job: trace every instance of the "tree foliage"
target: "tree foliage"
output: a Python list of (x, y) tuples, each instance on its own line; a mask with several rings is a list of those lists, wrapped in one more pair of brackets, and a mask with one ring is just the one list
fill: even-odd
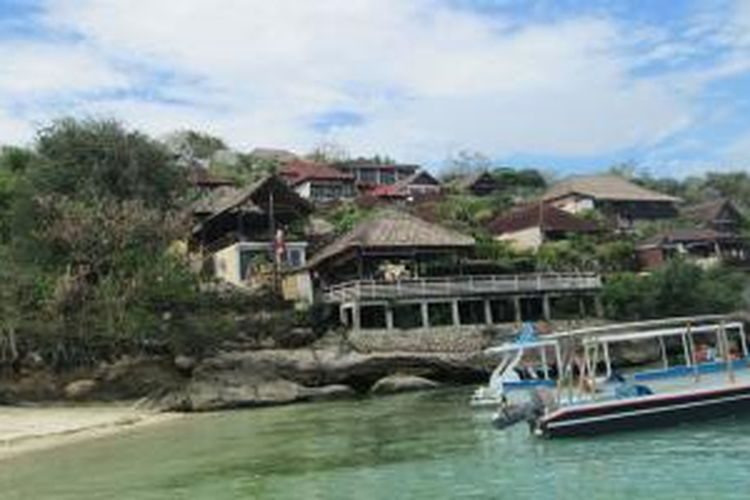
[(241, 295), (205, 292), (179, 242), (188, 233), (189, 223), (184, 217), (185, 172), (163, 145), (114, 121), (63, 119), (41, 129), (31, 150), (5, 149), (0, 153), (0, 254), (4, 276), (0, 285), (0, 361), (14, 362), (25, 351), (33, 350), (60, 367), (95, 362), (103, 356), (157, 349), (196, 352), (216, 345), (227, 333), (237, 334), (237, 308), (253, 309)]
[(724, 268), (714, 268), (705, 270), (696, 265), (675, 259), (662, 269), (648, 275), (639, 275), (631, 273), (622, 273), (609, 276), (605, 282), (602, 296), (607, 317), (619, 320), (631, 320), (675, 316), (731, 312), (742, 307), (745, 278), (741, 273)]

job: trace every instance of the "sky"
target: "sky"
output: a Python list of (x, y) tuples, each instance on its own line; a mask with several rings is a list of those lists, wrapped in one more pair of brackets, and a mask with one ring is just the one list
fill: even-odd
[(561, 174), (592, 172), (626, 161), (654, 175), (688, 176), (711, 170), (750, 169), (750, 0), (211, 0), (0, 0), (0, 144), (31, 144), (36, 129), (61, 116), (116, 118), (157, 137), (180, 129), (195, 129), (223, 137), (233, 148), (278, 147), (306, 153), (321, 143), (336, 143), (355, 156), (381, 154), (436, 169), (461, 150), (480, 152), (498, 164), (535, 167)]

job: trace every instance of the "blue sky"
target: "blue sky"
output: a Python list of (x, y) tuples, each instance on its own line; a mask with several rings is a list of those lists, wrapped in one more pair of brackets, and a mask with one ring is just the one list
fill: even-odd
[(190, 0), (0, 0), (0, 50), (4, 61), (0, 79), (0, 143), (29, 143), (36, 128), (62, 115), (115, 117), (155, 135), (191, 127), (220, 135), (239, 150), (268, 145), (305, 152), (324, 142), (336, 142), (354, 155), (384, 154), (437, 169), (460, 150), (478, 151), (502, 164), (539, 167), (562, 175), (603, 169), (614, 163), (629, 162), (656, 175), (686, 176), (712, 170), (748, 169), (750, 165), (750, 0), (630, 0), (334, 0), (216, 1)]

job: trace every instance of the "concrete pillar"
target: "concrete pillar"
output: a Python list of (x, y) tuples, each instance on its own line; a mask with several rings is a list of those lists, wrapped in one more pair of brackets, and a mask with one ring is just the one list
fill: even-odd
[(386, 329), (391, 331), (394, 327), (394, 316), (392, 307), (388, 305), (385, 306), (386, 325)]
[(543, 317), (546, 321), (550, 321), (552, 319), (551, 310), (551, 305), (550, 298), (548, 294), (544, 294), (542, 297), (542, 313)]
[(428, 303), (423, 301), (420, 305), (421, 309), (422, 323), (422, 328), (428, 328), (430, 327), (429, 316)]
[(452, 308), (452, 315), (453, 325), (455, 326), (459, 326), (460, 324), (460, 313), (458, 304), (458, 300), (454, 300), (451, 302)]
[(513, 299), (514, 312), (515, 316), (515, 321), (518, 323), (522, 322), (521, 297), (516, 296)]
[(595, 309), (595, 313), (598, 318), (603, 318), (604, 316), (604, 311), (603, 306), (600, 295), (596, 295), (594, 298)]
[(353, 320), (352, 329), (355, 331), (359, 331), (361, 328), (361, 308), (359, 303), (355, 302), (352, 306), (352, 316)]
[(490, 300), (484, 300), (484, 305), (485, 323), (488, 325), (492, 325), (493, 323), (492, 313)]
[(342, 325), (346, 325), (347, 323), (346, 313), (346, 309), (344, 305), (343, 304), (339, 306), (339, 316), (340, 322)]

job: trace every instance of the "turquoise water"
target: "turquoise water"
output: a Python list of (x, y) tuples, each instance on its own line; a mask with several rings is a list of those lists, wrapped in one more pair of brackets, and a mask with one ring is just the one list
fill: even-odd
[(44, 452), (29, 454), (0, 464), (0, 499), (77, 499), (193, 499), (288, 498), (321, 499), (480, 498), (601, 499), (750, 498), (750, 420), (729, 419), (671, 429), (573, 440), (545, 441), (532, 438), (524, 425), (502, 433), (491, 428), (486, 418), (477, 417), (467, 407), (467, 390), (414, 394), (351, 402), (325, 403), (191, 416), (182, 420)]

